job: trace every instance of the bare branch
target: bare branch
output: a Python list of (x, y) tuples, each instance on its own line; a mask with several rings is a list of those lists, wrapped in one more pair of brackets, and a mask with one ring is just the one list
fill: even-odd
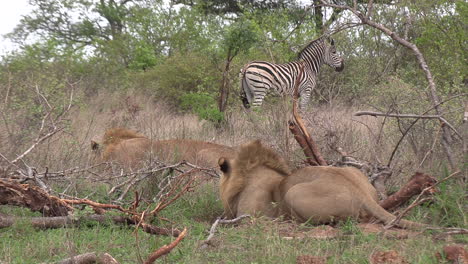
[[(366, 24), (374, 28), (379, 30), (389, 36), (394, 40), (405, 47), (411, 50), (416, 57), (420, 67), (425, 74), (426, 79), (429, 85), (430, 96), (429, 96), (436, 113), (438, 115), (442, 116), (443, 113), (441, 108), (439, 107), (440, 103), (439, 97), (437, 93), (436, 85), (431, 72), (427, 63), (423, 55), (420, 51), (416, 45), (401, 37), (396, 33), (382, 24), (376, 22), (372, 20), (367, 16), (362, 13), (356, 9), (356, 0), (354, 0), (354, 7), (352, 8), (348, 6), (332, 4), (325, 0), (320, 0), (323, 6), (347, 10), (351, 11), (354, 15), (360, 19), (363, 24)], [(442, 127), (442, 145), (446, 154), (449, 163), (451, 168), (455, 171), (455, 165), (453, 160), (451, 147), (449, 143), (450, 136), (450, 132), (447, 127)]]
[(234, 219), (229, 220), (221, 219), (219, 216), (217, 219), (213, 224), (210, 229), (209, 235), (206, 240), (205, 240), (200, 244), (200, 248), (204, 249), (205, 248), (211, 243), (211, 239), (213, 238), (217, 228), (218, 224), (229, 224), (236, 223), (243, 219), (243, 218), (250, 217), (252, 217), (249, 215), (242, 215)]
[(427, 115), (407, 114), (399, 114), (385, 113), (369, 111), (359, 111), (355, 113), (352, 115), (357, 116), (362, 116), (367, 115), (374, 116), (396, 117), (401, 118), (409, 118), (428, 119), (438, 119), (442, 116), (438, 115)]
[(150, 264), (154, 263), (155, 260), (162, 256), (167, 254), (180, 243), (183, 238), (185, 237), (187, 230), (185, 227), (181, 234), (180, 232), (178, 237), (168, 245), (165, 245), (154, 252), (152, 253), (144, 263), (145, 264)]
[(441, 121), (443, 123), (448, 126), (461, 138), (463, 138), (462, 137), (454, 127), (453, 125), (452, 125), (440, 115), (429, 115), (405, 114), (401, 114), (385, 113), (369, 111), (359, 111), (355, 113), (354, 112), (354, 116), (361, 116), (368, 115), (376, 117), (377, 116), (393, 117), (402, 118), (407, 118), (428, 119), (437, 119)]

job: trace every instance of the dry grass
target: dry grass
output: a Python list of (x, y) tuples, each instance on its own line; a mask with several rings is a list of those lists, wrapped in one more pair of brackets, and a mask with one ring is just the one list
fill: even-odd
[[(231, 108), (226, 115), (226, 123), (218, 127), (191, 114), (175, 112), (173, 108), (161, 102), (156, 102), (149, 96), (129, 91), (125, 94), (103, 92), (85, 103), (79, 103), (67, 117), (69, 121), (65, 130), (38, 147), (24, 161), (40, 169), (59, 170), (74, 167), (85, 167), (93, 162), (89, 143), (91, 139), (100, 140), (105, 130), (112, 127), (127, 127), (138, 131), (154, 139), (191, 138), (235, 146), (254, 139), (259, 139), (279, 152), (296, 165), (302, 165), (303, 154), (287, 127), (290, 107), (287, 102), (267, 103), (261, 109), (248, 111), (240, 107)], [(375, 250), (395, 249), (412, 263), (436, 263), (434, 253), (441, 248), (442, 242), (434, 243), (429, 235), (405, 240), (392, 240), (373, 234), (362, 234), (353, 223), (343, 223), (340, 229), (345, 235), (330, 239), (305, 238), (289, 240), (280, 235), (286, 227), (302, 233), (312, 227), (285, 224), (257, 218), (237, 227), (221, 227), (216, 235), (215, 246), (205, 251), (197, 250), (198, 243), (206, 238), (207, 231), (214, 218), (223, 212), (218, 198), (216, 184), (209, 184), (183, 197), (163, 211), (163, 216), (175, 222), (178, 227), (189, 226), (189, 236), (164, 260), (169, 263), (276, 263), (280, 260), (293, 264), (297, 256), (309, 254), (328, 257), (328, 263), (365, 263)], [(32, 263), (36, 261), (57, 261), (74, 253), (84, 253), (89, 251), (108, 252), (124, 263), (134, 263), (137, 259), (135, 248), (140, 243), (140, 253), (144, 255), (162, 245), (170, 242), (170, 238), (155, 237), (139, 232), (139, 243), (130, 229), (96, 224), (88, 224), (72, 229), (36, 231), (22, 223), (13, 228), (0, 231), (0, 262), (15, 263)], [(386, 163), (390, 154), (401, 135), (394, 123), (373, 117), (352, 117), (353, 112), (363, 109), (337, 104), (310, 107), (303, 115), (324, 156), (328, 159), (339, 159), (338, 155), (334, 148), (339, 147), (358, 159)], [(109, 185), (86, 181), (75, 175), (64, 184), (60, 182), (52, 186), (60, 192), (71, 183), (68, 194), (80, 197), (88, 196), (107, 201), (114, 199), (108, 195)], [(390, 182), (398, 186), (416, 169), (419, 162), (410, 145), (405, 143), (401, 147), (394, 165), (397, 170)], [(28, 147), (37, 128), (32, 126), (22, 132), (23, 140), (17, 141), (0, 133), (0, 153), (13, 157)], [(424, 168), (437, 176), (438, 168), (444, 164), (444, 159), (437, 150)], [(453, 210), (440, 217), (439, 221), (447, 221), (446, 216), (464, 210), (455, 206), (445, 206)], [(412, 217), (430, 219), (430, 211), (417, 212)], [(30, 241), (58, 241), (51, 244), (44, 242), (38, 246)], [(29, 257), (23, 256), (24, 248), (32, 252)], [(7, 112), (10, 118), (18, 113)], [(2, 207), (3, 213), (13, 213)], [(11, 123), (13, 129), (20, 129), (15, 124)], [(454, 223), (459, 223), (460, 219), (452, 219)], [(20, 239), (11, 239), (16, 235)], [(441, 216), (439, 211), (433, 213)]]

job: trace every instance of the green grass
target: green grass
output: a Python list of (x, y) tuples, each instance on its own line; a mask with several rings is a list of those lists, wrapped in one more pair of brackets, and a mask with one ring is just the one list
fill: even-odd
[[(200, 242), (207, 238), (212, 223), (222, 212), (222, 205), (218, 198), (216, 184), (206, 184), (187, 194), (163, 211), (161, 216), (174, 222), (177, 228), (187, 227), (188, 233), (185, 239), (168, 255), (160, 259), (159, 263), (295, 263), (297, 256), (304, 255), (327, 256), (327, 263), (369, 263), (369, 256), (376, 251), (395, 250), (410, 263), (439, 263), (435, 256), (449, 242), (442, 240), (434, 240), (430, 232), (406, 239), (388, 238), (378, 234), (361, 232), (355, 221), (351, 220), (337, 224), (341, 235), (329, 239), (303, 238), (286, 239), (281, 235), (284, 230), (305, 233), (317, 227), (309, 225), (301, 225), (263, 218), (245, 219), (241, 224), (219, 226), (213, 241), (213, 245), (205, 249), (199, 249)], [(139, 230), (137, 239), (134, 227), (121, 226), (110, 223), (82, 222), (79, 227), (42, 230), (34, 228), (24, 221), (20, 221), (11, 227), (0, 229), (0, 263), (48, 263), (67, 258), (74, 254), (81, 254), (89, 252), (108, 253), (122, 263), (139, 263), (138, 253), (144, 260), (154, 250), (173, 241), (171, 237), (150, 235)], [(439, 225), (446, 223), (463, 225), (463, 220), (458, 219), (462, 213), (455, 201), (463, 195), (462, 187), (447, 183), (453, 189), (435, 197), (437, 202), (416, 208), (407, 218), (427, 222), (438, 212), (446, 214), (437, 219)], [(0, 206), (0, 213), (25, 217), (38, 216), (38, 213), (32, 213), (25, 209), (6, 206)], [(466, 236), (452, 236), (450, 243), (468, 243)], [(167, 226), (172, 226), (167, 221), (157, 220), (152, 224)], [(95, 188), (104, 192), (105, 188)]]

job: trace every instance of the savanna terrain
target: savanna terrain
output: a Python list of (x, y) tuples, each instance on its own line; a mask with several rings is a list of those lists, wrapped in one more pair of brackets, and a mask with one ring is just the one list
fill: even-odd
[[(410, 1), (374, 1), (371, 21), (384, 26), (416, 47), (428, 67), (423, 72), (418, 54), (371, 23), (349, 27), (360, 18), (350, 10), (310, 5), (319, 1), (123, 1), (55, 1), (33, 0), (34, 10), (7, 36), (20, 45), (17, 51), (1, 55), (0, 68), (0, 178), (38, 187), (61, 199), (84, 199), (131, 208), (138, 192), (140, 203), (132, 209), (139, 213), (152, 211), (167, 195), (181, 194), (146, 222), (154, 226), (187, 230), (186, 236), (170, 253), (155, 261), (161, 263), (376, 263), (378, 254), (384, 252), (397, 263), (452, 263), (443, 252), (444, 246), (456, 244), (467, 247), (467, 234), (446, 234), (453, 228), (467, 229), (467, 119), (467, 39), (468, 4), (462, 1), (424, 1), (417, 4)], [(306, 167), (304, 154), (288, 128), (292, 106), (290, 97), (268, 96), (260, 108), (245, 110), (239, 97), (239, 71), (248, 61), (261, 60), (282, 63), (294, 60), (302, 47), (325, 32), (330, 32), (345, 63), (345, 70), (339, 74), (324, 64), (309, 105), (300, 113), (328, 164), (336, 164), (345, 152), (358, 161), (377, 167), (389, 167), (392, 173), (384, 182), (388, 195), (400, 189), (417, 170), (443, 180), (425, 201), (407, 212), (404, 218), (445, 229), (420, 232), (396, 229), (384, 232), (381, 224), (364, 225), (352, 219), (331, 225), (298, 224), (289, 220), (253, 216), (235, 224), (220, 224), (208, 246), (201, 246), (215, 220), (224, 213), (218, 192), (219, 170), (206, 170), (188, 188), (170, 182), (191, 169), (190, 164), (160, 169), (177, 163), (164, 164), (153, 157), (129, 173), (115, 164), (101, 163), (91, 148), (91, 140), (101, 141), (105, 130), (115, 127), (130, 128), (154, 140), (174, 139), (194, 139), (236, 147), (257, 138), (284, 157), (292, 168)], [(44, 214), (20, 206), (0, 205), (0, 218), (15, 217), (14, 225), (0, 228), (0, 263), (52, 263), (87, 252), (108, 253), (121, 263), (143, 263), (152, 252), (176, 239), (171, 236), (150, 234), (133, 225), (116, 224), (110, 220), (97, 222), (85, 217), (96, 213), (90, 206), (76, 205), (72, 217), (84, 219), (76, 225), (51, 229), (32, 227), (30, 219)], [(368, 15), (370, 5), (365, 1), (356, 1), (356, 10)], [(385, 116), (353, 115), (358, 111), (380, 112)], [(117, 210), (107, 210), (108, 217), (125, 215)], [(396, 215), (409, 206), (414, 199), (393, 211)], [(339, 6), (352, 6), (351, 1), (336, 1)], [(315, 256), (322, 259), (306, 262), (305, 256)], [(168, 193), (166, 186), (173, 186), (174, 193)], [(69, 12), (81, 15), (71, 19)]]

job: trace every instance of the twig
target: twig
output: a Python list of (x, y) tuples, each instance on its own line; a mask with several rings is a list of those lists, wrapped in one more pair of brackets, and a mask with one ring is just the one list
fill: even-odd
[(115, 209), (128, 214), (135, 215), (137, 214), (133, 211), (126, 209), (119, 205), (109, 204), (104, 204), (95, 202), (88, 199), (80, 199), (74, 200), (66, 199), (62, 199), (60, 200), (64, 202), (67, 204), (71, 205), (84, 204), (89, 205), (95, 208), (108, 209)]
[(213, 238), (217, 228), (218, 224), (230, 224), (235, 223), (247, 217), (252, 217), (249, 215), (242, 215), (234, 219), (229, 220), (221, 219), (219, 216), (217, 219), (213, 224), (210, 229), (209, 235), (206, 240), (205, 240), (201, 243), (200, 248), (203, 249), (207, 247), (211, 242), (212, 237)]
[(442, 233), (437, 234), (434, 238), (437, 240), (438, 239), (442, 239), (447, 236), (454, 235), (464, 235), (468, 234), (468, 229), (460, 228), (441, 228), (429, 227), (426, 229), (431, 230), (440, 230), (447, 231)]
[(426, 153), (420, 163), (418, 167), (419, 168), (421, 168), (426, 160), (429, 156), (430, 154), (434, 152), (434, 149), (439, 137), (440, 132), (442, 127), (440, 125), (439, 128), (437, 131), (436, 136), (434, 136), (434, 140), (431, 146), (431, 147)]
[(187, 230), (185, 227), (184, 230), (180, 233), (178, 237), (168, 245), (165, 245), (154, 252), (152, 253), (144, 263), (145, 264), (150, 264), (154, 263), (155, 260), (162, 256), (167, 254), (180, 243), (181, 240), (185, 237)]

